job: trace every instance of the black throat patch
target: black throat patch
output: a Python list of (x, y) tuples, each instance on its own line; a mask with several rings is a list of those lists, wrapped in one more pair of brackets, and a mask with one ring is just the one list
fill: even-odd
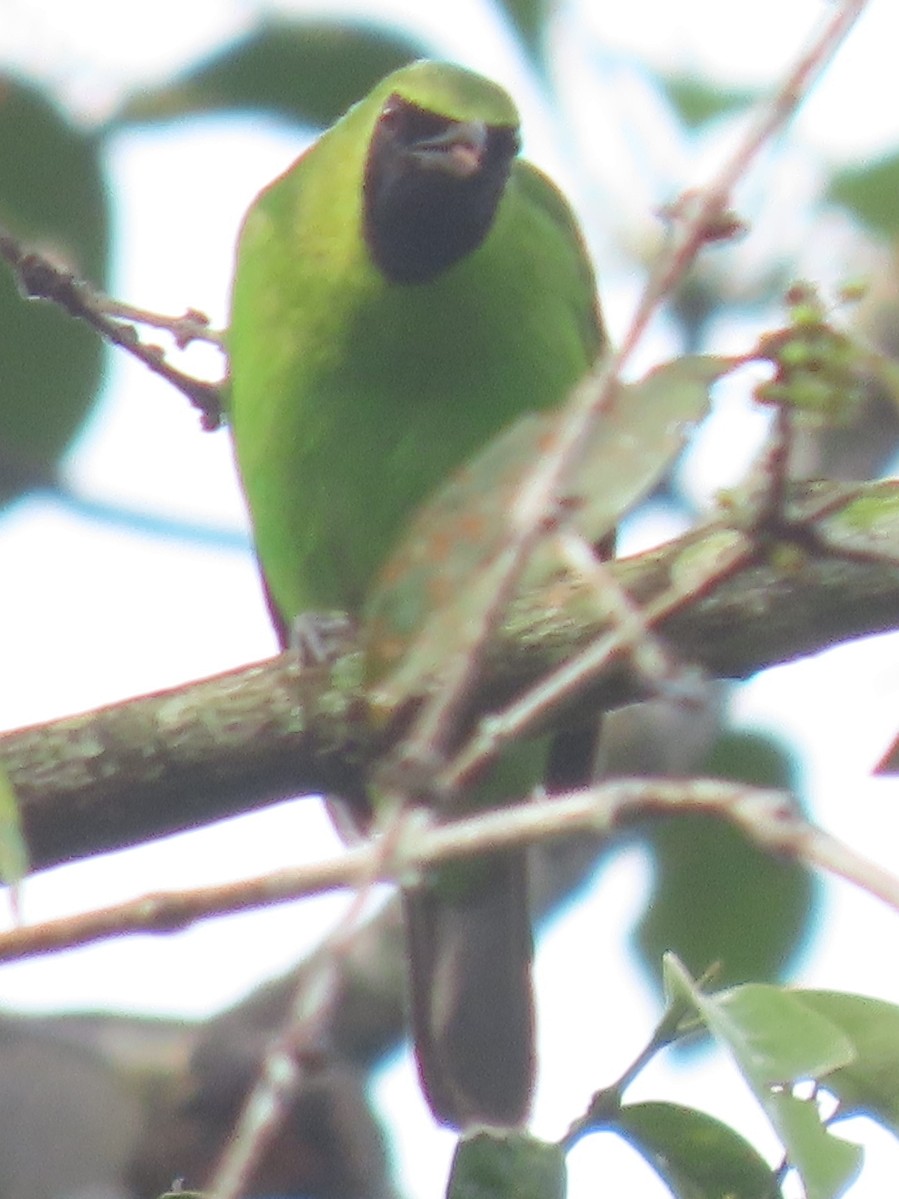
[[(517, 130), (506, 126), (482, 126), (483, 144), (468, 151), (464, 144), (465, 132), (472, 127), (421, 108), (395, 94), (387, 100), (373, 132), (366, 161), (363, 186), (364, 240), (374, 263), (389, 281), (401, 284), (427, 283), (477, 248), (485, 238), (494, 219), (519, 144)], [(458, 170), (453, 148), (470, 153), (471, 169)], [(457, 133), (461, 142), (453, 145)]]

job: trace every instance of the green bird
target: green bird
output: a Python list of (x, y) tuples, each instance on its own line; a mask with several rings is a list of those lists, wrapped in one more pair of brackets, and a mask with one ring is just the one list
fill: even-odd
[[(494, 83), (449, 63), (419, 61), (388, 76), (257, 197), (246, 216), (239, 239), (229, 335), (231, 428), (269, 606), (283, 646), (296, 619), (305, 612), (338, 609), (361, 615), (369, 588), (417, 507), (456, 469), (520, 414), (560, 404), (605, 344), (591, 264), (569, 206), (547, 176), (519, 158), (519, 116), (508, 94)], [(442, 873), (405, 893), (412, 1029), (422, 1086), (436, 1119), (456, 1127), (519, 1124), (528, 1114), (534, 1071), (531, 937), (523, 854), (507, 853), (482, 859), (466, 872)], [(462, 799), (465, 810), (522, 797), (538, 776), (513, 764)]]

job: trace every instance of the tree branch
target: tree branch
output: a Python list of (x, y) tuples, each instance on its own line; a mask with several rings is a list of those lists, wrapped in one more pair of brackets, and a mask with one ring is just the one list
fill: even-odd
[(583, 833), (610, 834), (649, 816), (701, 811), (732, 821), (750, 838), (768, 849), (850, 881), (899, 912), (899, 879), (804, 819), (785, 792), (709, 778), (614, 779), (567, 795), (554, 796), (539, 803), (523, 803), (444, 824), (411, 829), (394, 839), (387, 854), (379, 841), (369, 841), (332, 859), (297, 866), (234, 883), (146, 895), (118, 905), (0, 933), (0, 963), (35, 956), (132, 932), (172, 932), (211, 915), (230, 914), (342, 888), (356, 889), (376, 881), (397, 882), (426, 867), (470, 857), (486, 850), (499, 850)]
[(163, 328), (172, 335), (178, 348), (183, 348), (192, 340), (207, 340), (221, 347), (221, 337), (209, 329), (207, 319), (192, 309), (180, 317), (166, 318), (108, 300), (85, 281), (60, 268), (46, 257), (25, 247), (10, 233), (0, 225), (0, 257), (14, 270), (21, 292), (30, 299), (51, 301), (75, 319), (83, 320), (105, 340), (125, 350), (183, 394), (200, 413), (203, 427), (209, 431), (222, 425), (224, 383), (213, 384), (184, 373), (168, 363), (160, 346), (142, 343), (131, 320)]
[[(329, 669), (299, 670), (289, 654), (193, 684), (0, 736), (0, 758), (19, 800), (34, 869), (131, 845), (300, 794), (324, 792), (359, 799), (369, 770), (395, 734), (373, 729), (355, 654), (351, 649)], [(743, 564), (709, 590), (694, 596), (654, 626), (681, 659), (695, 662), (714, 677), (739, 677), (850, 639), (899, 627), (899, 482), (856, 485), (812, 485), (797, 491), (787, 513), (792, 523), (763, 542), (743, 530), (739, 505), (669, 544), (609, 566), (630, 595), (644, 608), (686, 577), (707, 573), (707, 564), (744, 538), (747, 551)], [(515, 601), (491, 650), (477, 704), (481, 712), (495, 709), (608, 630), (608, 616), (597, 610), (595, 594), (557, 582)], [(553, 719), (567, 720), (645, 696), (645, 684), (620, 655), (609, 671)]]

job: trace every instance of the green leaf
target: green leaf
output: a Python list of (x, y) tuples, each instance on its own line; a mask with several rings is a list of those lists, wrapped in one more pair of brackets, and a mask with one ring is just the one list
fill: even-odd
[(865, 405), (866, 391), (863, 381), (873, 366), (871, 353), (828, 322), (827, 307), (815, 287), (803, 281), (796, 281), (791, 286), (788, 298), (788, 325), (763, 336), (760, 342), (763, 354), (775, 369), (772, 377), (757, 384), (753, 393), (756, 400), (791, 410), (812, 427), (847, 428), (858, 421)]
[(805, 1005), (795, 993), (787, 989), (767, 984), (747, 984), (702, 997), (699, 1006), (702, 1016), (718, 1040), (730, 1050), (748, 1081), (757, 1092), (803, 1079), (820, 1079), (853, 1060), (854, 1050), (851, 1041), (834, 1024)]
[(798, 1171), (802, 1179), (806, 1199), (834, 1199), (845, 1191), (858, 1175), (861, 1167), (863, 1155), (861, 1148), (832, 1135), (822, 1123), (817, 1105), (813, 1099), (802, 1099), (785, 1091), (770, 1096), (766, 1105), (769, 1117), (788, 1152), (791, 1163)]
[[(654, 822), (645, 834), (654, 862), (652, 893), (635, 933), (643, 967), (655, 974), (665, 950), (674, 951), (692, 973), (699, 974), (713, 962), (720, 963), (715, 982), (720, 985), (775, 979), (808, 931), (817, 889), (812, 875), (799, 864), (765, 852), (741, 831), (723, 820), (700, 814), (685, 814)], [(730, 733), (720, 739), (700, 773), (764, 786), (790, 789), (794, 783), (792, 764), (785, 751), (770, 739), (754, 734)]]
[(848, 553), (875, 555), (884, 554), (899, 538), (899, 487), (894, 479), (860, 487), (858, 497), (853, 499), (851, 493), (854, 489), (848, 484), (846, 496), (833, 512), (818, 520), (818, 533), (823, 543), (843, 554)]
[(899, 1007), (881, 1000), (857, 995), (825, 991), (801, 990), (796, 992), (804, 1004), (836, 1026), (850, 1039), (855, 1051), (854, 1059), (828, 1075), (823, 1083), (840, 1101), (840, 1115), (866, 1114), (899, 1136)]
[(113, 125), (167, 121), (189, 114), (233, 110), (257, 110), (316, 127), (329, 126), (388, 73), (427, 53), (423, 42), (370, 23), (351, 23), (328, 20), (290, 21), (273, 20), (156, 90), (143, 91), (129, 99), (114, 120)]
[(563, 1150), (557, 1145), (541, 1141), (527, 1133), (515, 1130), (482, 1129), (460, 1138), (454, 1156), (447, 1193), (448, 1199), (564, 1199), (566, 1192), (566, 1165)]
[(5, 772), (0, 767), (0, 882), (9, 885), (15, 885), (25, 878), (30, 868), (30, 857), (22, 826), (18, 800), (12, 785)]
[(546, 24), (551, 10), (549, 0), (497, 0), (497, 5), (504, 13), (509, 23), (515, 30), (535, 60), (539, 61), (545, 37)]
[(694, 75), (669, 75), (659, 77), (658, 81), (684, 125), (695, 129), (725, 114), (747, 108), (756, 102), (760, 94), (757, 90), (728, 88)]
[[(73, 125), (39, 90), (16, 78), (0, 75), (0, 223), (27, 246), (44, 252), (100, 286), (104, 281), (107, 251), (107, 203), (96, 140)], [(0, 262), (0, 505), (33, 485), (51, 482), (59, 459), (82, 424), (97, 392), (104, 351), (98, 336), (48, 303), (25, 302), (9, 269)]]
[(706, 1113), (667, 1103), (650, 1102), (623, 1106), (611, 1126), (623, 1135), (657, 1172), (669, 1187), (676, 1199), (712, 1199), (716, 1197), (731, 1199), (774, 1199), (781, 1194), (773, 1172), (757, 1151), (734, 1130)]
[(699, 814), (684, 814), (654, 823), (645, 835), (654, 860), (652, 893), (635, 933), (643, 965), (652, 972), (662, 953), (670, 948), (697, 974), (714, 962), (721, 965), (716, 980), (726, 984), (776, 978), (808, 930), (816, 888), (811, 874), (796, 864), (765, 852), (740, 830), (722, 820)]
[(849, 210), (871, 232), (892, 239), (899, 233), (899, 206), (896, 201), (899, 190), (899, 154), (894, 153), (874, 162), (836, 172), (827, 192), (827, 198)]
[[(383, 679), (402, 662), (380, 691), (379, 702), (387, 709), (413, 695), (464, 647), (467, 631), (493, 592), (491, 569), (509, 538), (509, 513), (523, 483), (563, 417), (563, 408), (531, 415), (515, 422), (445, 484), (417, 513), (375, 583), (367, 605), (365, 630), (369, 677)], [(697, 356), (663, 364), (638, 382), (621, 386), (608, 410), (598, 419), (564, 495), (570, 502), (573, 525), (594, 545), (603, 539), (620, 519), (664, 474), (693, 425), (706, 415), (710, 386), (733, 365), (729, 359)], [(534, 554), (521, 585), (532, 586), (565, 572), (546, 544)]]
[(827, 1085), (830, 1074), (854, 1061), (854, 1047), (838, 1026), (807, 1005), (793, 991), (762, 984), (749, 984), (706, 996), (696, 987), (680, 963), (670, 954), (665, 961), (666, 985), (675, 994), (689, 997), (717, 1041), (730, 1052), (784, 1145), (791, 1165), (799, 1171), (809, 1199), (833, 1199), (844, 1191), (860, 1169), (861, 1149), (829, 1134), (814, 1101), (801, 1099), (791, 1093), (791, 1085), (802, 1080), (818, 1080)]

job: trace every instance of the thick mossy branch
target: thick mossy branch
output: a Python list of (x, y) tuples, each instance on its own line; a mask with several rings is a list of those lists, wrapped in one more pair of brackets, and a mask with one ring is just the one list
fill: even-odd
[(0, 740), (0, 758), (18, 797), (33, 866), (38, 868), (132, 844), (248, 810), (302, 791), (358, 792), (360, 770), (370, 755), (360, 697), (333, 687), (325, 671), (309, 672), (300, 683), (293, 660), (287, 655), (185, 686), (6, 734)]
[[(361, 794), (367, 773), (386, 747), (386, 734), (372, 731), (364, 688), (354, 681), (354, 654), (331, 667), (298, 672), (290, 654), (196, 683), (39, 726), (7, 733), (0, 738), (0, 762), (17, 792), (34, 869), (130, 845), (303, 793)], [(756, 531), (743, 531), (738, 509), (655, 550), (614, 563), (614, 574), (639, 604), (648, 605), (695, 578), (687, 599), (656, 626), (676, 654), (718, 677), (736, 677), (861, 636), (899, 628), (899, 482), (807, 488), (789, 516), (791, 523), (760, 538)], [(550, 669), (605, 631), (595, 600), (563, 585), (555, 585), (518, 600), (496, 644), (481, 701), (485, 711), (537, 681)], [(576, 701), (584, 709), (614, 706), (646, 694), (623, 661)], [(741, 564), (713, 583), (716, 558), (742, 545)]]

